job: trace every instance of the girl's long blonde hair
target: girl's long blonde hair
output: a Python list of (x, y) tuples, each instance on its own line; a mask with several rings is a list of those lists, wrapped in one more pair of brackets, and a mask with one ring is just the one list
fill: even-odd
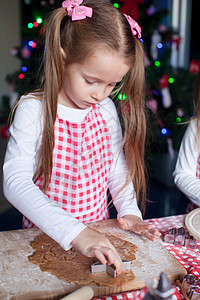
[[(132, 180), (141, 209), (144, 211), (146, 196), (146, 188), (144, 154), (146, 131), (146, 125), (144, 109), (144, 60), (143, 47), (141, 41), (137, 37), (132, 35), (130, 27), (124, 15), (110, 3), (106, 0), (86, 0), (81, 4), (93, 8), (93, 17), (78, 21), (72, 21), (64, 8), (59, 8), (54, 11), (49, 18), (47, 23), (46, 30), (44, 53), (44, 71), (42, 75), (42, 83), (40, 87), (40, 92), (42, 92), (42, 103), (44, 118), (44, 124), (42, 141), (37, 169), (33, 179), (35, 183), (42, 174), (43, 179), (43, 191), (45, 192), (49, 184), (51, 177), (53, 160), (54, 136), (54, 124), (56, 119), (58, 95), (62, 85), (65, 65), (73, 63), (82, 63), (90, 55), (95, 52), (96, 45), (106, 47), (112, 51), (116, 51), (131, 67), (124, 80), (122, 86), (121, 93), (127, 96), (126, 101), (119, 101), (118, 106), (119, 112), (123, 120), (124, 136), (123, 146), (129, 170), (130, 177), (128, 178), (127, 183)], [(61, 50), (62, 48), (64, 52), (64, 56)]]

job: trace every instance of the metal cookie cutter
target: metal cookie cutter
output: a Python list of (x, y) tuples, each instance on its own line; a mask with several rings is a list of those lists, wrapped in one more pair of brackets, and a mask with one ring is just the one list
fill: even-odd
[[(114, 265), (103, 264), (99, 261), (95, 261), (91, 266), (91, 273), (98, 273), (105, 272), (112, 277), (115, 278), (117, 277), (117, 274), (116, 269)], [(126, 260), (122, 260), (123, 266), (123, 271), (130, 271), (131, 269), (131, 261)]]
[(188, 275), (185, 275), (181, 285), (183, 289), (186, 293), (189, 299), (194, 300), (200, 299), (200, 280), (196, 280), (196, 276), (194, 275), (186, 274)]
[(194, 239), (194, 237), (190, 235), (188, 231), (183, 227), (179, 227), (181, 228), (173, 228), (169, 229), (169, 231), (165, 234), (164, 239), (165, 242), (175, 244), (173, 245), (178, 245), (187, 247), (188, 248), (195, 249), (196, 247), (196, 239)]

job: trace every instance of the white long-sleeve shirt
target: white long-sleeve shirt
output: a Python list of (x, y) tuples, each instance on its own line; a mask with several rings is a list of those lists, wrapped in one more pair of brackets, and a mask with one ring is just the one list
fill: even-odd
[[(28, 95), (23, 97), (24, 101), (19, 104), (15, 114), (15, 117), (10, 129), (10, 137), (7, 148), (3, 170), (4, 177), (3, 182), (5, 197), (25, 216), (40, 229), (60, 244), (64, 249), (68, 249), (72, 240), (84, 229), (86, 225), (79, 221), (60, 207), (53, 201), (48, 198), (34, 183), (32, 179), (37, 165), (38, 153), (41, 143), (43, 124), (41, 111), (42, 106), (40, 100), (31, 99)], [(119, 195), (116, 195), (125, 182), (127, 174), (127, 168), (123, 152), (120, 153), (122, 138), (121, 128), (116, 109), (114, 104), (110, 98), (106, 98), (99, 107), (102, 115), (106, 122), (112, 138), (112, 152), (114, 158), (108, 180), (108, 184), (112, 197), (117, 196), (114, 201), (115, 206), (118, 212), (118, 218), (128, 214), (132, 214), (141, 217), (141, 213), (137, 205), (133, 186), (131, 182)], [(83, 121), (91, 108), (83, 109), (75, 109), (69, 108), (58, 103), (58, 114), (59, 118), (72, 122), (79, 122)]]
[(200, 153), (200, 152), (197, 146), (196, 139), (197, 133), (196, 120), (192, 120), (188, 126), (184, 135), (179, 152), (175, 170), (173, 174), (175, 183), (180, 190), (194, 203), (198, 206), (200, 206), (200, 179), (196, 175), (197, 163)]

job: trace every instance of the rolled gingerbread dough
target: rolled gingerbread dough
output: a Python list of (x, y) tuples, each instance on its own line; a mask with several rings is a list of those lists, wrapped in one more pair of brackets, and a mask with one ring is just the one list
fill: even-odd
[[(116, 286), (123, 285), (132, 281), (136, 278), (132, 270), (123, 272), (115, 278), (113, 278), (106, 273), (91, 273), (91, 265), (94, 261), (93, 258), (89, 258), (84, 256), (77, 251), (73, 248), (67, 251), (60, 247), (58, 243), (57, 243), (47, 235), (43, 233), (43, 234), (36, 236), (33, 242), (31, 242), (31, 245), (35, 251), (34, 251), (33, 255), (29, 256), (29, 260), (33, 263), (39, 265), (42, 271), (49, 272), (55, 275), (60, 279), (79, 285), (86, 285), (93, 284), (99, 286)], [(135, 254), (137, 250), (137, 246), (127, 241), (125, 241), (117, 237), (111, 235), (107, 235), (110, 241), (114, 246), (117, 250), (122, 259), (132, 261), (136, 259)]]

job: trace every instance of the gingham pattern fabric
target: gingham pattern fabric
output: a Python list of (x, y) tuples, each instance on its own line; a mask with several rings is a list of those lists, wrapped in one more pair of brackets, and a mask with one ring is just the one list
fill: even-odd
[[(173, 244), (163, 242), (163, 244), (174, 257), (178, 260), (180, 264), (182, 264), (189, 274), (195, 275), (196, 279), (200, 279), (200, 243), (198, 240), (196, 249), (190, 249), (183, 246), (177, 246)], [(158, 229), (162, 233), (162, 237), (170, 228), (179, 228), (184, 226), (185, 215), (173, 216), (148, 220), (144, 220), (149, 224), (151, 224), (153, 228)], [(93, 300), (142, 300), (147, 292), (147, 287), (141, 289), (107, 296), (98, 297), (94, 297)], [(174, 293), (171, 299), (177, 300), (177, 299), (181, 300), (185, 299), (181, 292), (179, 287), (174, 284)], [(149, 278), (150, 281), (154, 278)]]
[(188, 213), (197, 208), (199, 207), (191, 201), (190, 201), (186, 209), (186, 213)]
[(197, 162), (196, 175), (197, 178), (200, 178), (200, 157), (199, 155)]
[[(53, 154), (53, 167), (51, 181), (48, 189), (46, 193), (50, 199), (54, 201), (67, 212), (83, 222), (90, 222), (100, 220), (108, 219), (107, 199), (108, 177), (112, 162), (111, 141), (111, 137), (105, 121), (101, 115), (99, 107), (93, 106), (83, 123), (71, 123), (62, 119), (57, 116), (54, 127), (55, 133), (55, 144)], [(25, 218), (23, 220), (23, 228), (30, 228), (35, 226), (30, 221)], [(42, 177), (36, 184), (41, 187)]]
[[(188, 213), (193, 210), (199, 207), (191, 201), (190, 201), (186, 209), (186, 213)], [(197, 161), (196, 176), (196, 177), (200, 179), (200, 155)]]

